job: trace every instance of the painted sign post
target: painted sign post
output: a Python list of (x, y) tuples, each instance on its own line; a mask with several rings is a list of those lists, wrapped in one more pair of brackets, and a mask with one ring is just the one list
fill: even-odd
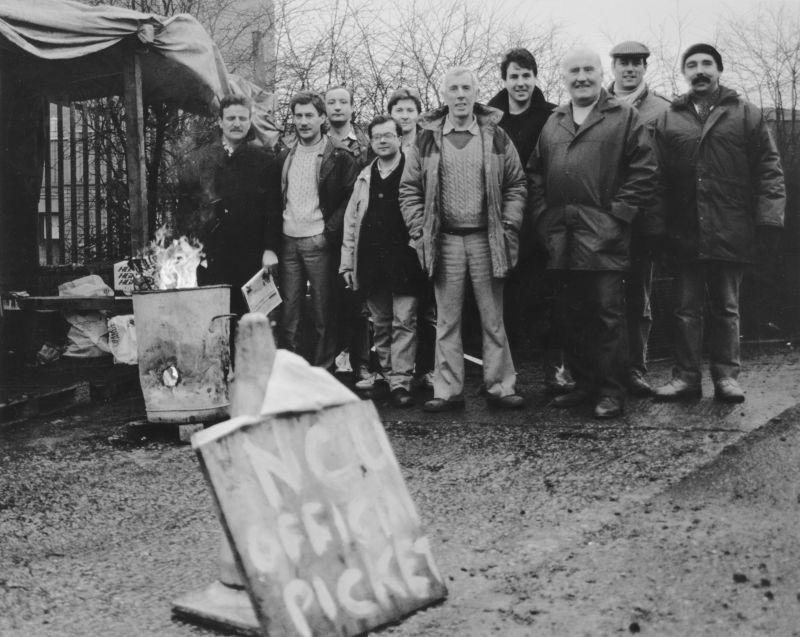
[(374, 405), (367, 401), (355, 401), (317, 411), (261, 417), (238, 417), (194, 435), (193, 443), (216, 502), (225, 531), (263, 633), (272, 636), (357, 635), (407, 615), (444, 598), (447, 591), (433, 559), (431, 549)]

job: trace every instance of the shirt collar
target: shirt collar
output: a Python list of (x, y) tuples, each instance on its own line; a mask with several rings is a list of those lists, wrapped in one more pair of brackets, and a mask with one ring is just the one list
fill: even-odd
[(237, 149), (227, 143), (227, 142), (223, 137), (222, 142), (222, 146), (227, 156), (227, 157), (231, 157)]
[(351, 140), (358, 141), (353, 125), (351, 123), (349, 133), (344, 137), (339, 137), (333, 133), (333, 129), (329, 130), (328, 135), (338, 140), (343, 142), (345, 140)]
[(379, 173), (382, 178), (384, 178), (390, 174), (396, 169), (400, 162), (402, 157), (402, 152), (398, 152), (393, 162), (389, 167), (384, 169), (381, 165), (380, 160), (376, 157), (376, 165)]
[(479, 135), (479, 126), (477, 120), (473, 112), (471, 123), (465, 128), (456, 128), (451, 119), (449, 113), (445, 118), (442, 134), (445, 135), (453, 131), (465, 131), (470, 133), (473, 135)]

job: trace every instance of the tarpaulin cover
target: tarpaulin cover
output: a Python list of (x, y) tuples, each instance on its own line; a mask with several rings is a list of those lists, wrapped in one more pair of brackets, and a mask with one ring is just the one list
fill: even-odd
[(0, 47), (14, 55), (10, 69), (33, 82), (50, 100), (68, 102), (122, 93), (121, 69), (126, 47), (133, 46), (141, 53), (142, 93), (145, 102), (170, 101), (191, 112), (214, 115), (218, 98), (230, 93), (244, 94), (253, 99), (256, 105), (254, 121), (259, 138), (263, 140), (265, 129), (274, 129), (268, 114), (271, 104), (268, 94), (252, 83), (227, 72), (219, 50), (201, 24), (191, 15), (183, 14), (167, 17), (107, 5), (91, 6), (70, 0), (0, 0)]

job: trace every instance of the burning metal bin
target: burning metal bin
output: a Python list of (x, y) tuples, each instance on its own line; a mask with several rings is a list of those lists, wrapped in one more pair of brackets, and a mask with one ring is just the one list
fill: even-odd
[(230, 367), (230, 285), (216, 285), (201, 287), (139, 292), (133, 294), (133, 305), (137, 335), (139, 376), (145, 402), (147, 420), (152, 423), (216, 422), (228, 418), (229, 402), (228, 374)]

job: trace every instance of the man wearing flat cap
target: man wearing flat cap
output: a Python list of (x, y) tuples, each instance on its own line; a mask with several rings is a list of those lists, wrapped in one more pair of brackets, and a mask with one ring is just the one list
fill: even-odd
[[(655, 237), (663, 234), (663, 228), (657, 225), (658, 218), (652, 209), (643, 211), (634, 221), (631, 243), (631, 264), (625, 278), (625, 298), (628, 344), (628, 368), (625, 380), (628, 392), (636, 396), (647, 396), (652, 394), (652, 389), (646, 378), (647, 346), (652, 320), (650, 299), (651, 295), (654, 264), (652, 253)], [(608, 87), (608, 92), (622, 102), (630, 104), (636, 108), (641, 122), (650, 133), (657, 117), (669, 107), (670, 101), (650, 89), (644, 80), (650, 51), (644, 44), (634, 41), (626, 41), (618, 44), (610, 51), (614, 80)]]
[(697, 44), (688, 48), (681, 57), (682, 71), (690, 89), (657, 118), (655, 130), (656, 148), (660, 156), (665, 220), (670, 252), (677, 262), (676, 283), (675, 365), (671, 381), (655, 390), (655, 399), (663, 401), (700, 398), (704, 307), (707, 292), (709, 303), (708, 321), (710, 370), (717, 401), (740, 403), (746, 398), (737, 381), (740, 368), (739, 335), (739, 309), (740, 287), (746, 266), (774, 243), (784, 219), (785, 195), (784, 179), (778, 153), (760, 109), (719, 83), (723, 65), (720, 53), (709, 44)]

